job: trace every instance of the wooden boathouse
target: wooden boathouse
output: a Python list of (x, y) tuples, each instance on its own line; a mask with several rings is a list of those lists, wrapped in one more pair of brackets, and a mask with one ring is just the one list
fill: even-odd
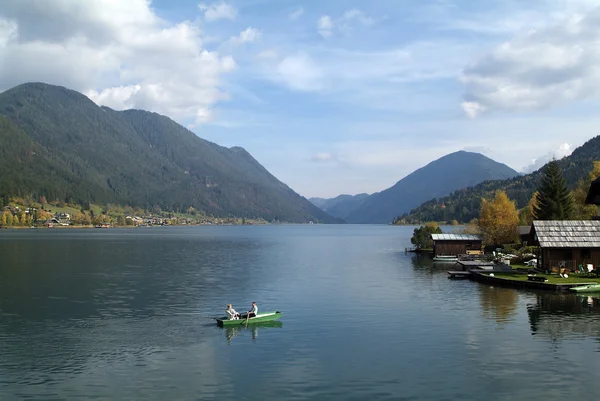
[(534, 221), (531, 228), (531, 237), (535, 245), (539, 247), (538, 267), (549, 271), (564, 268), (574, 271), (581, 265), (585, 268), (590, 263), (596, 270), (600, 265), (600, 220), (570, 220), (560, 221), (549, 220), (545, 221)]
[(469, 254), (478, 254), (482, 252), (483, 238), (481, 235), (471, 234), (430, 234), (433, 241), (433, 257), (444, 256), (455, 256)]

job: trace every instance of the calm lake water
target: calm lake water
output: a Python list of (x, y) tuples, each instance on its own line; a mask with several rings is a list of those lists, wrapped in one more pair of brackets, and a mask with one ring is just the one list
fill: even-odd
[[(284, 226), (172, 227), (98, 230), (0, 230), (0, 399), (87, 400), (135, 399), (140, 400), (325, 400), (535, 400), (594, 399), (600, 397), (600, 308), (598, 299), (491, 287), (468, 281), (447, 280), (448, 265), (433, 265), (430, 259), (403, 253), (410, 244), (410, 226)], [(244, 312), (254, 300), (262, 311), (282, 310), (281, 325), (230, 329), (218, 328), (211, 317), (223, 315), (227, 303)]]

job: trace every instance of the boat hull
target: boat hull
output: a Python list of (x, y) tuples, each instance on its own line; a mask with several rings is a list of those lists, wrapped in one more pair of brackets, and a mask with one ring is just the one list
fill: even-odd
[(228, 320), (228, 318), (224, 316), (225, 317), (216, 318), (217, 324), (219, 326), (235, 326), (268, 322), (270, 322), (278, 319), (282, 316), (282, 312), (278, 311), (274, 311), (272, 312), (267, 312), (259, 313), (256, 317), (252, 317), (248, 319), (244, 317), (240, 319), (236, 320)]
[(435, 262), (456, 262), (458, 261), (458, 257), (454, 257), (436, 256), (438, 257), (434, 257), (433, 260)]
[(600, 284), (590, 284), (588, 285), (584, 285), (570, 288), (570, 291), (579, 292), (600, 292)]

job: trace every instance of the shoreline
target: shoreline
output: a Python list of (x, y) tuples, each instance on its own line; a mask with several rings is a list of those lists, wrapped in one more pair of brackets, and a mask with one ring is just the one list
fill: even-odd
[(599, 283), (598, 279), (582, 278), (580, 282), (558, 283), (539, 282), (526, 280), (520, 280), (503, 277), (490, 276), (490, 273), (503, 273), (485, 270), (477, 270), (471, 269), (467, 271), (470, 273), (469, 279), (478, 283), (487, 284), (492, 284), (504, 287), (509, 287), (519, 289), (528, 289), (549, 291), (556, 292), (570, 292), (569, 289), (575, 287), (588, 284), (595, 284)]

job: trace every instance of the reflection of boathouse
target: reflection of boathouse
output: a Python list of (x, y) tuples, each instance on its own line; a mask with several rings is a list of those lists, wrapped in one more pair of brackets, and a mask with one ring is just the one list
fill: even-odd
[(481, 253), (483, 239), (481, 235), (469, 234), (430, 234), (433, 241), (433, 257), (446, 256), (454, 256), (463, 255), (471, 253)]
[(591, 297), (568, 294), (559, 294), (541, 293), (536, 296), (536, 305), (528, 305), (527, 310), (532, 334), (542, 334), (554, 339), (567, 337), (575, 335), (582, 335), (590, 337), (600, 337), (600, 299)]

